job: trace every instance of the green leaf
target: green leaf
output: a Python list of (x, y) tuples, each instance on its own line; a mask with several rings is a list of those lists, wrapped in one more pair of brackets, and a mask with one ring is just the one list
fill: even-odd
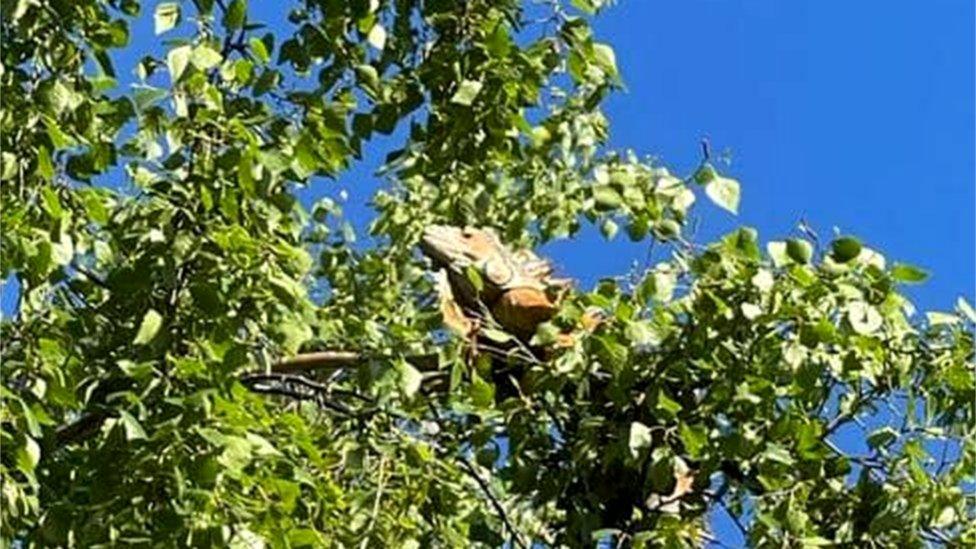
[(693, 426), (686, 424), (682, 424), (679, 428), (679, 436), (688, 454), (692, 459), (696, 459), (700, 458), (705, 447), (708, 441), (708, 434), (705, 428), (701, 426)]
[(630, 450), (632, 457), (636, 459), (640, 457), (640, 451), (645, 448), (649, 448), (652, 443), (652, 433), (649, 427), (639, 422), (631, 422), (629, 433), (628, 446)]
[(243, 26), (246, 16), (247, 8), (247, 4), (245, 0), (233, 0), (228, 6), (222, 22), (225, 27), (229, 30), (235, 30), (239, 29)]
[(0, 154), (0, 158), (2, 158), (2, 175), (0, 175), (0, 180), (9, 181), (13, 179), (17, 173), (19, 161), (16, 155), (5, 151)]
[(380, 82), (379, 74), (374, 66), (367, 64), (356, 65), (354, 69), (358, 80), (365, 90), (373, 96), (377, 96), (379, 92)]
[(481, 294), (484, 289), (485, 284), (481, 273), (477, 267), (473, 265), (467, 265), (464, 272), (466, 278), (470, 283), (477, 294)]
[(606, 74), (612, 78), (617, 78), (619, 75), (616, 63), (615, 53), (611, 46), (601, 43), (593, 43), (594, 58), (597, 64)]
[(973, 306), (968, 303), (966, 299), (960, 296), (957, 300), (957, 307), (961, 314), (965, 316), (971, 323), (976, 323), (976, 310), (974, 310)]
[(494, 402), (494, 386), (484, 380), (476, 373), (472, 373), (472, 382), (469, 388), (469, 394), (475, 406), (484, 407), (491, 406)]
[(147, 436), (143, 428), (137, 419), (127, 412), (123, 410), (119, 410), (120, 418), (125, 434), (127, 440), (147, 439)]
[(650, 227), (648, 219), (644, 216), (632, 217), (626, 228), (628, 236), (631, 241), (638, 242), (647, 236)]
[(181, 16), (181, 10), (179, 2), (164, 2), (157, 5), (154, 12), (154, 24), (155, 34), (159, 35), (173, 28), (179, 23)]
[(65, 132), (53, 118), (45, 117), (44, 124), (53, 146), (55, 150), (61, 149), (75, 145), (76, 143), (75, 139)]
[(593, 187), (593, 195), (597, 209), (604, 211), (614, 210), (620, 207), (623, 201), (621, 195), (612, 186), (608, 185), (597, 185)]
[(763, 453), (763, 457), (767, 460), (779, 463), (788, 466), (793, 465), (795, 461), (787, 449), (778, 444), (769, 444)]
[(41, 449), (38, 443), (30, 436), (25, 436), (25, 444), (17, 449), (17, 468), (26, 474), (33, 476), (33, 472), (40, 460), (41, 456)]
[(788, 253), (788, 246), (786, 242), (780, 241), (772, 241), (767, 244), (767, 252), (773, 262), (774, 266), (780, 268), (793, 262)]
[(507, 343), (513, 340), (513, 336), (506, 332), (497, 329), (487, 328), (481, 331), (481, 335), (492, 341), (496, 343)]
[(370, 45), (379, 50), (383, 50), (385, 46), (387, 38), (387, 34), (385, 29), (381, 24), (377, 23), (372, 27), (367, 35), (367, 40)]
[(705, 193), (714, 203), (733, 214), (737, 214), (740, 201), (740, 184), (735, 180), (722, 177), (716, 177), (705, 184)]
[(280, 79), (280, 73), (274, 69), (266, 68), (258, 78), (257, 82), (254, 84), (253, 89), (255, 96), (259, 97), (260, 96), (274, 88), (278, 83)]
[(133, 95), (137, 109), (140, 111), (144, 111), (169, 95), (168, 90), (142, 85), (133, 85), (134, 90)]
[(939, 528), (944, 528), (951, 527), (959, 523), (959, 515), (953, 506), (947, 505), (942, 510), (936, 518), (933, 524)]
[(222, 60), (220, 53), (209, 46), (202, 45), (193, 49), (191, 57), (191, 62), (197, 67), (202, 70), (207, 70), (219, 64)]
[(656, 345), (660, 343), (660, 338), (654, 330), (650, 321), (644, 320), (633, 320), (626, 322), (625, 329), (625, 333), (628, 339), (635, 345), (643, 346), (650, 345)]
[(612, 240), (618, 232), (619, 228), (617, 224), (612, 219), (608, 218), (602, 222), (600, 226), (600, 230), (603, 236), (608, 240)]
[(695, 172), (694, 177), (695, 182), (701, 185), (704, 185), (719, 177), (714, 167), (709, 164), (706, 164), (702, 166)]
[(51, 161), (51, 156), (50, 152), (46, 146), (41, 145), (38, 148), (37, 156), (38, 162), (37, 172), (40, 177), (46, 180), (51, 180), (53, 177), (55, 172), (54, 167)]
[(60, 219), (63, 214), (63, 209), (57, 193), (54, 189), (48, 186), (46, 186), (41, 189), (41, 204), (46, 213), (53, 219)]
[(143, 345), (148, 343), (153, 340), (159, 331), (162, 325), (162, 317), (158, 312), (153, 309), (149, 309), (144, 315), (139, 327), (135, 338), (132, 344), (139, 345)]
[(899, 436), (898, 432), (893, 428), (889, 426), (885, 426), (874, 431), (867, 436), (867, 443), (872, 449), (885, 448), (897, 440)]
[[(322, 534), (314, 530), (306, 528), (297, 528), (288, 531), (288, 538), (289, 546), (298, 547), (311, 547), (327, 545), (327, 541), (323, 538)], [(260, 546), (264, 546), (263, 542)]]
[(603, 0), (572, 0), (571, 4), (581, 11), (589, 15), (594, 15), (603, 3)]
[(479, 81), (469, 80), (465, 79), (460, 84), (457, 90), (451, 99), (451, 102), (459, 105), (470, 106), (481, 91), (483, 84)]
[(740, 309), (744, 317), (748, 320), (754, 320), (762, 315), (763, 311), (761, 307), (757, 305), (751, 303), (745, 302), (740, 305)]
[(168, 70), (169, 70), (172, 82), (177, 82), (183, 74), (189, 62), (192, 49), (188, 44), (171, 49), (167, 54), (166, 60)]
[(960, 318), (956, 315), (935, 311), (925, 312), (926, 318), (930, 326), (949, 325), (953, 325), (960, 322)]
[(535, 333), (530, 341), (530, 345), (537, 346), (543, 346), (550, 345), (558, 341), (558, 338), (561, 332), (559, 328), (551, 322), (542, 322), (537, 328)]
[(397, 362), (397, 368), (399, 372), (399, 386), (401, 391), (408, 399), (413, 397), (419, 389), (423, 378), (421, 372), (405, 360), (401, 360)]
[(266, 64), (270, 61), (270, 53), (264, 41), (257, 37), (251, 37), (249, 40), (249, 45), (252, 52), (259, 61)]
[(922, 282), (928, 278), (928, 273), (922, 269), (909, 264), (895, 263), (890, 272), (892, 278), (897, 281), (907, 283), (918, 283)]
[(876, 332), (883, 324), (883, 319), (876, 308), (867, 303), (859, 301), (848, 303), (847, 310), (847, 316), (853, 330), (858, 333), (864, 335), (870, 335)]
[(655, 409), (670, 418), (674, 418), (683, 408), (680, 403), (670, 398), (662, 388), (658, 393)]
[(661, 241), (669, 241), (681, 235), (681, 225), (676, 221), (672, 219), (662, 219), (654, 224), (653, 228), (654, 236)]
[(810, 262), (813, 256), (813, 246), (806, 240), (799, 238), (789, 238), (786, 243), (786, 255), (793, 261), (802, 264), (806, 264)]
[(834, 260), (840, 263), (845, 263), (854, 259), (860, 255), (862, 248), (860, 241), (852, 237), (842, 237), (832, 241), (832, 256)]

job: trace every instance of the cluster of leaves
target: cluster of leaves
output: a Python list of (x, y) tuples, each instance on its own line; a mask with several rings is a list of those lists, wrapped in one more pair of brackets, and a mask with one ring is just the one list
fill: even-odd
[[(636, 545), (694, 545), (708, 535), (706, 512), (724, 506), (752, 542), (911, 544), (973, 539), (972, 442), (974, 379), (970, 307), (916, 321), (896, 285), (925, 277), (911, 266), (891, 266), (852, 237), (837, 238), (826, 252), (803, 238), (774, 242), (763, 256), (754, 231), (743, 229), (704, 249), (682, 236), (697, 189), (726, 210), (738, 209), (739, 185), (706, 160), (687, 178), (676, 177), (653, 161), (607, 150), (608, 125), (599, 104), (620, 82), (612, 47), (595, 39), (585, 16), (602, 8), (599, 0), (526, 4), (513, 0), (303, 0), (277, 35), (250, 18), (246, 0), (163, 1), (147, 7), (134, 0), (2, 1), (1, 130), (2, 279), (18, 281), (16, 315), (3, 321), (0, 534), (4, 541), (83, 546), (168, 540), (198, 546), (447, 545), (585, 545), (609, 538)], [(585, 308), (600, 308), (608, 321), (561, 353), (504, 360), (467, 352), (466, 343), (445, 336), (415, 244), (425, 225), (433, 223), (492, 225), (510, 243), (526, 246), (575, 235), (587, 221), (613, 239), (622, 224), (631, 240), (670, 243), (673, 259), (573, 296), (535, 342), (578, 324)], [(373, 196), (372, 247), (359, 245), (325, 179), (340, 177), (377, 135), (398, 130), (406, 135), (383, 168), (387, 183)], [(271, 386), (254, 381), (283, 357), (321, 348), (350, 351), (357, 359), (315, 383), (313, 373)], [(128, 46), (131, 22), (149, 16), (166, 49), (140, 58), (132, 85), (119, 85), (110, 50)], [(865, 429), (866, 452), (842, 448), (834, 438), (846, 429)], [(313, 183), (324, 199), (306, 211), (296, 192)]]

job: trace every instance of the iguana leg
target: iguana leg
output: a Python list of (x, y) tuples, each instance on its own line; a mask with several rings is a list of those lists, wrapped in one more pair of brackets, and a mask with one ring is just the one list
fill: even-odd
[(440, 270), (435, 273), (435, 282), (439, 303), (439, 308), (445, 324), (449, 329), (462, 337), (467, 338), (477, 333), (475, 322), (466, 316), (462, 308), (456, 301), (445, 270)]

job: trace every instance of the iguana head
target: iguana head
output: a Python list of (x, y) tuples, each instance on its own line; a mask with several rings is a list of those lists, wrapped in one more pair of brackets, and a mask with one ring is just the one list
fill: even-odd
[(432, 225), (425, 228), (420, 244), (421, 250), (437, 264), (441, 267), (450, 268), (457, 266), (467, 266), (485, 260), (502, 248), (497, 236), (491, 229), (478, 229), (471, 227), (458, 227), (443, 225)]
[(517, 287), (522, 288), (526, 287), (544, 289), (546, 284), (542, 281), (549, 272), (542, 266), (547, 264), (529, 252), (512, 253), (501, 241), (492, 229), (479, 229), (472, 227), (453, 227), (446, 225), (433, 225), (424, 229), (424, 235), (420, 242), (420, 250), (434, 262), (436, 266), (456, 275), (464, 275), (469, 268), (473, 268), (482, 278), (491, 293)]

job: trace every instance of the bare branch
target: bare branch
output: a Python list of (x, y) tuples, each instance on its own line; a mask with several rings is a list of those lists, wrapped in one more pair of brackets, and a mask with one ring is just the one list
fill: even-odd
[(469, 476), (475, 480), (496, 511), (511, 534), (515, 545), (523, 549), (528, 547), (522, 539), (521, 535), (511, 522), (504, 507), (492, 492), (490, 487), (487, 482), (478, 473), (471, 462), (467, 459), (463, 457), (458, 457), (457, 459)]
[(82, 415), (75, 421), (57, 428), (55, 436), (57, 448), (60, 448), (84, 440), (95, 434), (104, 422), (104, 421), (110, 417), (109, 412), (100, 410)]

